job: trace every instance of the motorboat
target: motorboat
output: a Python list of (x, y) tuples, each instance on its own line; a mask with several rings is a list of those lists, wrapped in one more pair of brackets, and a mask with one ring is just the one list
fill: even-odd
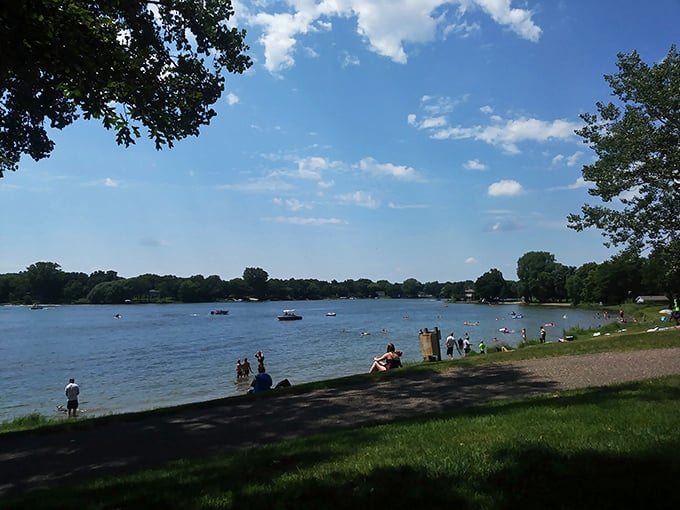
[(295, 313), (295, 310), (283, 310), (283, 311), (282, 315), (277, 316), (278, 320), (282, 321), (286, 321), (301, 320), (302, 318), (303, 317)]
[(327, 311), (326, 316), (332, 317), (336, 316), (336, 312), (328, 312)]
[(213, 310), (209, 313), (212, 315), (228, 315), (229, 313), (229, 311), (228, 310), (220, 309), (215, 309), (217, 310)]
[(37, 303), (35, 303), (29, 308), (32, 310), (39, 310), (44, 308), (44, 306)]

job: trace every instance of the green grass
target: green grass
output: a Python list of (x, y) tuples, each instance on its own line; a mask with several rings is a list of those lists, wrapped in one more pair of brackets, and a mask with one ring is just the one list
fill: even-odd
[(575, 508), (680, 508), (680, 494), (674, 483), (680, 473), (680, 375), (656, 380), (599, 388), (571, 391), (540, 398), (499, 401), (459, 411), (303, 438), (196, 461), (182, 461), (124, 476), (111, 477), (55, 489), (36, 491), (0, 501), (0, 508), (27, 509), (79, 508), (98, 509), (224, 509), (251, 508), (294, 509), (360, 509), (386, 505), (389, 509), (434, 508)]
[(4, 433), (35, 429), (52, 425), (54, 421), (37, 413), (31, 413), (31, 414), (17, 418), (11, 421), (0, 423), (0, 433)]

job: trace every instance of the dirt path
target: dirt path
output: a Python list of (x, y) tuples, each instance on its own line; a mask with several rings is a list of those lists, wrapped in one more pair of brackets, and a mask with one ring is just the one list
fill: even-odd
[[(176, 459), (196, 457), (337, 429), (438, 412), (500, 398), (522, 397), (590, 386), (599, 386), (680, 373), (680, 348), (674, 348), (553, 358), (461, 368), (437, 374), (413, 374), (408, 377), (384, 379), (378, 374), (375, 381), (336, 389), (318, 390), (298, 395), (283, 392), (273, 398), (259, 399), (254, 398), (180, 410), (148, 417), (123, 416), (97, 427), (87, 427), (82, 430), (12, 434), (0, 434), (0, 494), (140, 469)], [(396, 398), (401, 403), (397, 408), (393, 404)]]

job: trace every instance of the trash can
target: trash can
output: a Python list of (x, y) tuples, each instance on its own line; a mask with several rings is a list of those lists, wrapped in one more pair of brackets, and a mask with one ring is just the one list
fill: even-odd
[(441, 361), (441, 351), (440, 346), (441, 334), (439, 329), (436, 326), (432, 332), (426, 328), (419, 332), (419, 340), (424, 361)]

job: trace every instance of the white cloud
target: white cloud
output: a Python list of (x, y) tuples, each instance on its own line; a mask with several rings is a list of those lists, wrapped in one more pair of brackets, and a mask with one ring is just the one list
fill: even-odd
[(240, 98), (236, 95), (230, 92), (226, 95), (226, 99), (228, 104), (231, 105), (237, 104), (240, 100)]
[[(471, 0), (476, 4), (489, 14), (493, 20), (502, 25), (507, 26), (521, 37), (530, 41), (537, 42), (540, 37), (542, 30), (533, 22), (531, 11), (515, 8), (511, 8), (511, 0)], [(465, 0), (462, 4), (467, 4), (470, 0)]]
[[(491, 116), (487, 125), (459, 126), (450, 126), (447, 116), (428, 117), (425, 121), (418, 122), (416, 114), (409, 114), (407, 123), (415, 128), (429, 131), (431, 139), (440, 140), (474, 139), (500, 148), (509, 154), (518, 154), (520, 150), (518, 144), (529, 141), (538, 142), (544, 142), (556, 140), (564, 141), (575, 138), (574, 131), (581, 127), (581, 123), (571, 122), (563, 119), (551, 120), (522, 117), (515, 119), (505, 119), (496, 115)], [(556, 156), (553, 160), (554, 165), (558, 163), (565, 158), (569, 166), (574, 166), (583, 155), (580, 151), (568, 157)], [(423, 103), (432, 104), (438, 104), (431, 96), (424, 96), (421, 100), (421, 106), (426, 110)], [(486, 105), (479, 109), (486, 113), (491, 113), (492, 109)]]
[(280, 217), (267, 218), (263, 218), (263, 221), (266, 221), (278, 223), (282, 223), (307, 226), (316, 226), (333, 225), (346, 224), (346, 221), (335, 218), (318, 218), (296, 217)]
[(494, 111), (492, 107), (488, 105), (486, 105), (479, 108), (482, 113), (489, 114), (493, 113), (493, 111)]
[(561, 154), (556, 155), (552, 160), (552, 165), (558, 165), (564, 161), (568, 167), (572, 167), (578, 164), (578, 161), (583, 157), (583, 152), (578, 151), (570, 156), (565, 156)]
[(475, 264), (478, 262), (476, 258), (472, 257), (467, 257), (464, 262), (467, 264)]
[(486, 170), (487, 166), (480, 162), (476, 159), (473, 160), (469, 160), (463, 165), (465, 169), (472, 170)]
[(331, 166), (330, 162), (324, 158), (314, 156), (316, 157), (309, 157), (301, 159), (297, 161), (298, 166), (297, 175), (300, 177), (308, 179), (320, 179), (322, 175), (320, 171), (327, 169)]
[[(405, 44), (422, 44), (434, 40), (440, 28), (444, 38), (451, 33), (458, 33), (463, 36), (479, 29), (477, 24), (470, 25), (459, 21), (469, 7), (477, 6), (497, 23), (508, 27), (522, 38), (535, 42), (540, 37), (541, 29), (533, 22), (531, 11), (510, 7), (510, 0), (325, 0), (318, 1), (305, 0), (286, 0), (289, 12), (259, 12), (248, 16), (249, 23), (262, 29), (259, 41), (264, 47), (265, 67), (273, 74), (295, 65), (294, 52), (300, 36), (320, 30), (332, 31), (332, 18), (337, 17), (356, 19), (356, 31), (365, 40), (370, 50), (399, 63), (407, 63), (408, 57), (404, 48)], [(451, 13), (442, 11), (441, 7), (457, 3), (461, 8)], [(255, 4), (254, 9), (268, 8), (270, 3)], [(456, 16), (455, 22), (450, 20), (450, 16)]]
[(523, 189), (520, 183), (516, 181), (512, 180), (502, 180), (492, 184), (488, 188), (488, 194), (491, 196), (514, 196), (519, 195), (523, 193)]
[(345, 51), (343, 51), (340, 58), (341, 66), (342, 68), (346, 68), (350, 66), (356, 66), (360, 65), (360, 60), (358, 56), (352, 55)]
[(382, 176), (391, 176), (403, 181), (421, 181), (423, 180), (416, 170), (410, 167), (388, 163), (379, 163), (374, 159), (370, 157), (362, 159), (359, 163), (359, 168), (364, 172), (375, 175)]
[(283, 206), (290, 210), (294, 212), (299, 210), (306, 209), (311, 209), (312, 207), (311, 205), (304, 203), (297, 199), (287, 199), (275, 198), (273, 201), (275, 204)]
[(217, 189), (244, 192), (252, 192), (256, 193), (267, 192), (278, 192), (292, 189), (292, 185), (283, 181), (282, 181), (275, 176), (266, 176), (261, 178), (255, 179), (244, 183), (236, 184), (229, 184), (218, 186)]
[(388, 202), (388, 208), (393, 209), (399, 210), (414, 209), (423, 209), (428, 207), (425, 205), (411, 204), (413, 205), (401, 204), (395, 204), (394, 202), (390, 202), (389, 204)]
[(342, 194), (336, 197), (340, 202), (346, 205), (355, 205), (357, 206), (375, 209), (375, 208), (379, 207), (379, 202), (372, 197), (370, 193), (363, 191), (356, 191), (352, 193)]
[(580, 178), (577, 178), (576, 182), (568, 186), (568, 189), (579, 189), (584, 188), (589, 186), (588, 182), (582, 177), (578, 177)]
[(119, 186), (118, 182), (113, 180), (113, 179), (107, 177), (105, 180), (104, 184), (106, 187), (110, 187), (114, 188)]

